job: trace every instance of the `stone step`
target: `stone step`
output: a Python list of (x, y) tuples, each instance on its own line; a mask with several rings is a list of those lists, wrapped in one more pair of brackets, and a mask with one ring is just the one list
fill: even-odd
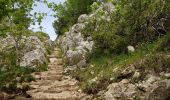
[(55, 71), (57, 70), (50, 70), (52, 71), (43, 72), (39, 75), (43, 76), (47, 75), (45, 76), (54, 75), (58, 75), (63, 74), (63, 71), (61, 70)]
[(30, 87), (31, 89), (35, 89), (33, 90), (28, 91), (28, 93), (34, 93), (44, 91), (54, 93), (54, 92), (57, 93), (63, 91), (74, 91), (72, 90), (76, 91), (78, 89), (77, 82), (65, 81), (55, 81), (52, 83), (43, 84), (41, 83), (42, 84), (37, 84), (36, 82), (31, 84)]
[(55, 71), (64, 71), (64, 68), (60, 67), (48, 67), (48, 71), (54, 70)]
[(49, 63), (53, 64), (53, 63), (57, 61), (57, 58), (49, 58)]
[(34, 81), (29, 83), (29, 85), (34, 85), (45, 86), (50, 85), (55, 82), (53, 81), (55, 80), (40, 80), (36, 81), (34, 83)]
[(63, 68), (53, 67), (49, 67), (48, 70), (49, 71), (53, 70), (56, 71), (63, 71), (65, 69)]
[(47, 89), (49, 90), (45, 90), (44, 93), (61, 93), (63, 91), (77, 91), (78, 90), (78, 86), (70, 86), (68, 87), (52, 87)]
[(61, 74), (57, 75), (45, 76), (38, 75), (32, 76), (36, 79), (34, 80), (61, 80), (61, 79), (63, 75)]
[(53, 75), (49, 76), (43, 76), (39, 79), (44, 80), (61, 80), (63, 75)]
[(41, 79), (42, 77), (49, 76), (47, 77), (51, 76), (53, 76), (57, 75), (55, 76), (60, 75), (62, 76), (63, 72), (62, 70), (58, 71), (50, 71), (52, 72), (49, 71), (47, 72), (35, 73), (31, 75), (36, 79)]
[(60, 93), (55, 94), (57, 93), (48, 93), (40, 92), (32, 94), (32, 98), (35, 100), (79, 100), (79, 98), (77, 94), (77, 93), (69, 91), (63, 91)]
[(54, 48), (54, 51), (61, 51), (61, 49), (59, 48)]
[(49, 65), (58, 66), (62, 66), (63, 64), (63, 62), (54, 61), (56, 62), (52, 63), (49, 63)]
[(64, 70), (64, 68), (62, 67), (57, 67), (57, 65), (53, 65), (53, 66), (48, 67), (48, 69), (59, 69)]
[(35, 90), (30, 90), (30, 92), (38, 92), (43, 91), (47, 93), (56, 93), (64, 91), (76, 91), (78, 88), (79, 87), (75, 84), (63, 84), (59, 85), (49, 84), (40, 84), (42, 85), (37, 84), (34, 84), (30, 85), (30, 88)]
[(62, 57), (58, 54), (54, 53), (50, 55), (47, 55), (48, 58), (60, 58)]
[(40, 85), (36, 85), (33, 84), (28, 86), (30, 87), (28, 88), (32, 89), (36, 89), (40, 87)]
[(61, 53), (60, 51), (55, 51), (50, 54), (59, 55), (60, 57)]
[(71, 78), (72, 77), (67, 76), (63, 76), (64, 69), (63, 65), (63, 61), (60, 54), (61, 50), (59, 48), (55, 48), (52, 54), (50, 55), (48, 55), (49, 61), (50, 61), (48, 65), (48, 71), (40, 72), (36, 72), (32, 74), (36, 81), (29, 84), (30, 86), (30, 90), (26, 92), (33, 98), (30, 99), (37, 100), (78, 100), (82, 99), (80, 98), (81, 93), (77, 92), (78, 88), (78, 85), (76, 80)]
[(31, 87), (29, 88), (33, 89), (26, 92), (29, 94), (35, 93), (39, 92), (50, 93), (61, 93), (63, 91), (77, 91), (78, 90), (78, 86), (74, 85), (76, 86), (64, 86), (60, 87), (52, 86), (54, 87), (48, 86), (43, 86), (35, 85), (31, 85)]
[(59, 68), (63, 68), (63, 65), (50, 64), (48, 64), (48, 67), (52, 67)]
[(47, 55), (48, 58), (57, 58), (57, 55)]

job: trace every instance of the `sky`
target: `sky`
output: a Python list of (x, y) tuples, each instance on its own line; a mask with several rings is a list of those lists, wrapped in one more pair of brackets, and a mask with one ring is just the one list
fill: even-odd
[[(49, 35), (51, 40), (55, 40), (57, 36), (52, 25), (52, 24), (56, 18), (55, 18), (52, 16), (51, 15), (55, 13), (44, 4), (42, 3), (37, 3), (37, 6), (33, 7), (33, 11), (32, 9), (31, 13), (38, 12), (40, 12), (41, 14), (41, 12), (49, 14), (47, 16), (46, 15), (42, 21), (41, 26), (44, 28), (41, 30)], [(38, 31), (40, 31), (39, 26), (38, 24), (34, 24), (36, 25), (31, 25), (30, 28), (32, 30), (35, 32)], [(65, 1), (63, 0), (46, 0), (49, 2), (62, 3)]]

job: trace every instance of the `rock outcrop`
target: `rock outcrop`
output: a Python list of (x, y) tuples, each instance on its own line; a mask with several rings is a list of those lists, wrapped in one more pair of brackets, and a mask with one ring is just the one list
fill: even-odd
[[(60, 46), (64, 54), (63, 55), (65, 59), (65, 61), (68, 65), (69, 66), (75, 66), (79, 67), (86, 66), (86, 62), (89, 54), (91, 54), (94, 50), (94, 42), (90, 36), (85, 38), (84, 37), (82, 34), (82, 32), (87, 26), (88, 28), (88, 23), (90, 23), (92, 21), (96, 21), (105, 20), (110, 21), (110, 19), (109, 15), (114, 9), (114, 7), (112, 3), (107, 3), (98, 7), (98, 9), (91, 14), (87, 15), (86, 14), (82, 14), (78, 19), (78, 23), (74, 25), (70, 28), (69, 32), (67, 32), (62, 36), (60, 36), (57, 40), (57, 42)], [(105, 14), (103, 16), (99, 16), (102, 9), (106, 9), (104, 10)]]
[[(81, 32), (84, 29), (85, 25), (84, 23), (79, 23), (77, 24), (76, 24), (71, 28), (69, 32), (66, 32), (64, 36), (58, 37), (60, 38), (58, 42), (64, 54), (64, 57), (66, 62), (69, 66), (73, 66), (75, 65), (79, 67), (83, 65), (81, 64), (80, 63), (84, 62), (83, 66), (85, 65), (88, 54), (92, 53), (93, 48), (94, 44), (94, 43), (90, 37), (87, 37), (89, 38), (85, 40), (82, 35)], [(83, 20), (86, 20), (82, 18), (80, 22), (83, 22)]]
[[(47, 41), (44, 43), (41, 41), (40, 40), (38, 37), (34, 36), (28, 36), (30, 37), (23, 36), (21, 40), (20, 41), (19, 45), (21, 58), (20, 61), (20, 66), (24, 66), (22, 67), (29, 66), (34, 67), (47, 63), (46, 54), (47, 56), (47, 47), (52, 48), (53, 46), (52, 40), (51, 42)], [(6, 51), (4, 52), (10, 52), (10, 50), (14, 48), (16, 44), (16, 43), (13, 37), (9, 35), (8, 37), (7, 35), (7, 37), (0, 40), (0, 51), (2, 52)]]
[[(127, 78), (123, 79), (121, 80), (123, 81), (113, 83), (108, 86), (108, 91), (104, 94), (105, 96), (105, 100), (132, 100), (136, 99), (143, 100), (168, 100), (170, 97), (170, 79), (166, 77), (164, 77), (170, 73), (159, 73), (163, 75), (155, 75), (148, 72), (148, 74), (146, 74), (144, 78), (143, 77), (142, 80), (140, 75), (144, 74), (143, 73), (139, 71), (131, 70), (134, 68), (130, 68), (125, 69), (126, 71), (123, 71), (122, 75), (129, 75), (131, 72), (131, 76)], [(128, 69), (130, 70), (128, 71), (127, 71)], [(165, 78), (160, 78), (163, 77)], [(136, 80), (138, 81), (135, 81)]]

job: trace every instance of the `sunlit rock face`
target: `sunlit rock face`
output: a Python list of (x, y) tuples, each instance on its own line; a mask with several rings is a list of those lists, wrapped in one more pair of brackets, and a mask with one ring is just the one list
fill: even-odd
[(88, 39), (86, 40), (84, 39), (81, 33), (81, 30), (83, 30), (85, 26), (83, 23), (77, 23), (79, 24), (75, 24), (70, 30), (70, 31), (65, 33), (65, 36), (59, 37), (62, 38), (60, 42), (60, 45), (62, 50), (64, 54), (64, 57), (68, 65), (76, 65), (83, 60), (85, 60), (86, 59), (88, 54), (92, 52), (94, 43), (92, 40), (88, 40)]
[(25, 44), (25, 45), (23, 49), (23, 57), (21, 59), (20, 66), (30, 66), (34, 67), (39, 66), (45, 63), (47, 63), (47, 59), (46, 57), (47, 51), (43, 42), (41, 42), (39, 38), (35, 36), (31, 36), (27, 38), (26, 37)]
[[(80, 15), (76, 24), (71, 27), (68, 32), (67, 32), (62, 36), (60, 36), (57, 40), (57, 42), (60, 46), (63, 52), (63, 55), (65, 59), (65, 61), (69, 66), (70, 69), (70, 66), (78, 66), (76, 67), (86, 66), (86, 62), (88, 57), (94, 50), (94, 42), (91, 36), (84, 38), (83, 34), (82, 36), (82, 32), (87, 26), (88, 28), (88, 23), (92, 21), (98, 21), (105, 20), (110, 21), (110, 17), (109, 14), (114, 11), (114, 7), (112, 3), (108, 3), (100, 5), (96, 11), (94, 11), (90, 14), (89, 15), (85, 14)], [(101, 10), (104, 11), (104, 15), (101, 15)], [(94, 29), (97, 30), (97, 29), (98, 28)]]
[[(27, 66), (32, 67), (36, 67), (41, 65), (47, 63), (47, 57), (46, 59), (47, 52), (47, 48), (53, 48), (54, 45), (52, 41), (48, 40), (44, 42), (42, 42), (39, 38), (35, 36), (31, 36), (27, 37), (26, 36), (22, 36), (21, 41), (20, 39), (19, 45), (20, 51), (19, 49), (20, 57), (20, 66), (26, 67)], [(15, 49), (16, 43), (13, 37), (9, 35), (9, 36), (5, 37), (7, 38), (2, 38), (0, 41), (0, 52), (15, 52), (14, 47)]]
[[(74, 27), (70, 28), (69, 32), (66, 32), (64, 36), (59, 37), (58, 42), (64, 54), (64, 56), (66, 63), (70, 66), (77, 65), (75, 66), (81, 67), (79, 66), (85, 66), (86, 64), (86, 59), (88, 55), (89, 54), (91, 53), (93, 49), (94, 43), (92, 40), (93, 39), (84, 39), (83, 34), (82, 36), (81, 31), (85, 28), (85, 24), (83, 23), (78, 23), (74, 25), (72, 26)], [(85, 21), (87, 18), (86, 14), (84, 18), (83, 16), (80, 20), (79, 18), (80, 22), (81, 22)], [(82, 64), (83, 61), (83, 65)]]

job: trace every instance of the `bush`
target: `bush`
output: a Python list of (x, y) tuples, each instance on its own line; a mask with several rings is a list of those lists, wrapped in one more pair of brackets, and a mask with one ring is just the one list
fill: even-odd
[(90, 8), (89, 10), (91, 4), (95, 1), (97, 0), (66, 0), (63, 4), (59, 4), (54, 7), (54, 11), (56, 11), (57, 20), (54, 22), (53, 26), (56, 31), (57, 34), (60, 35), (64, 34), (65, 32), (69, 30), (69, 27), (76, 23), (78, 18), (81, 14), (89, 13), (90, 12)]
[(158, 41), (158, 44), (156, 48), (158, 51), (169, 52), (170, 54), (170, 33), (168, 33), (168, 34), (163, 37), (163, 38)]
[[(168, 23), (169, 23), (170, 19), (170, 15), (168, 14), (168, 10), (170, 10), (169, 3), (170, 5), (170, 1), (154, 0), (156, 1), (150, 0), (137, 1), (135, 0), (126, 1), (124, 0), (121, 0), (117, 1), (113, 1), (115, 8), (113, 12), (109, 13), (106, 8), (100, 9), (97, 13), (94, 18), (93, 18), (88, 22), (87, 26), (82, 33), (87, 37), (88, 36), (92, 36), (96, 44), (99, 49), (104, 49), (106, 48), (116, 53), (119, 52), (123, 52), (127, 45), (131, 45), (135, 46), (139, 43), (144, 41), (147, 42), (151, 42), (158, 38), (159, 36), (164, 35), (166, 34), (169, 27), (170, 27)], [(110, 16), (110, 20), (108, 22), (107, 17)], [(96, 5), (93, 5), (92, 8), (96, 8)]]
[[(9, 91), (16, 91), (18, 90), (17, 85), (17, 83), (21, 83), (30, 82), (34, 80), (34, 79), (31, 74), (32, 73), (36, 71), (46, 71), (47, 69), (47, 64), (44, 64), (36, 68), (33, 68), (29, 66), (23, 67), (21, 67), (16, 65), (16, 56), (15, 52), (11, 52), (11, 50), (7, 50), (9, 51), (0, 52), (0, 90)], [(20, 79), (17, 79), (18, 78)]]

